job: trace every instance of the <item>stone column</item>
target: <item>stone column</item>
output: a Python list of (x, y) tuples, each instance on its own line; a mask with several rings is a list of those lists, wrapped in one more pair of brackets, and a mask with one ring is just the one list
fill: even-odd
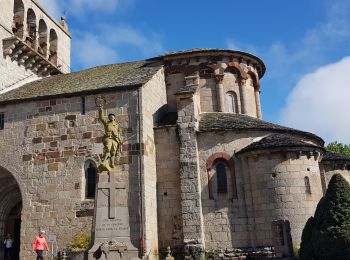
[(218, 107), (218, 111), (220, 112), (224, 112), (225, 110), (224, 103), (224, 98), (225, 98), (223, 82), (224, 74), (215, 74), (216, 84), (217, 99)]
[(261, 105), (260, 102), (260, 91), (257, 89), (255, 89), (255, 95), (256, 109), (257, 117), (258, 119), (262, 119)]
[(246, 88), (245, 90), (246, 79), (242, 78), (241, 79), (239, 85), (240, 92), (241, 106), (241, 113), (243, 114), (247, 114), (246, 103)]
[(202, 259), (204, 252), (204, 237), (202, 213), (200, 180), (198, 152), (196, 133), (196, 128), (198, 109), (196, 104), (198, 97), (194, 92), (185, 92), (177, 94), (178, 119), (177, 123), (180, 146), (180, 172), (181, 194), (181, 202), (183, 226), (183, 233), (186, 259), (196, 260)]

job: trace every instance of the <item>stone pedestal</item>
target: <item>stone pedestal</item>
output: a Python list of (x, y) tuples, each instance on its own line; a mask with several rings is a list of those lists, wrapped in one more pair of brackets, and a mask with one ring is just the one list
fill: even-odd
[(89, 251), (89, 260), (96, 259), (111, 259), (116, 260), (120, 259), (127, 260), (138, 259), (138, 249), (133, 246), (130, 239), (130, 229), (129, 218), (127, 182), (127, 177), (118, 170), (114, 170), (112, 171), (104, 171), (99, 174), (99, 181), (97, 185), (97, 194), (95, 204), (94, 238), (94, 245)]

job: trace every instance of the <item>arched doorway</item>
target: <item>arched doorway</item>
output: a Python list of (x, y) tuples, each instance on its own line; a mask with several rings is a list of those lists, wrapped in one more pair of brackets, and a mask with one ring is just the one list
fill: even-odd
[[(4, 169), (0, 167), (0, 183), (5, 185), (0, 185), (0, 241), (2, 245), (6, 235), (10, 233), (14, 239), (13, 250), (13, 259), (19, 259), (20, 239), (21, 221), (22, 198), (19, 186), (16, 180), (11, 173)], [(0, 256), (3, 257), (3, 246), (1, 246)]]

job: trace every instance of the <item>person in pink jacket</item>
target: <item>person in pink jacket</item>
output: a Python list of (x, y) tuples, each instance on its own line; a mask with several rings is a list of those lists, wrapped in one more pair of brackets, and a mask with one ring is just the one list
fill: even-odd
[(45, 232), (44, 230), (40, 230), (39, 233), (39, 234), (35, 239), (34, 243), (33, 244), (32, 251), (37, 254), (36, 260), (44, 260), (43, 256), (43, 252), (44, 250), (48, 250), (48, 245), (44, 236)]

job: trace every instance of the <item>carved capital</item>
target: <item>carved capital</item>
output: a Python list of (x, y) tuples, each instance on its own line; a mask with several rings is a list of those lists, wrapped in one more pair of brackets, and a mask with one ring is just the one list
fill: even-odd
[(216, 85), (217, 84), (222, 84), (223, 83), (224, 75), (225, 74), (215, 74)]

